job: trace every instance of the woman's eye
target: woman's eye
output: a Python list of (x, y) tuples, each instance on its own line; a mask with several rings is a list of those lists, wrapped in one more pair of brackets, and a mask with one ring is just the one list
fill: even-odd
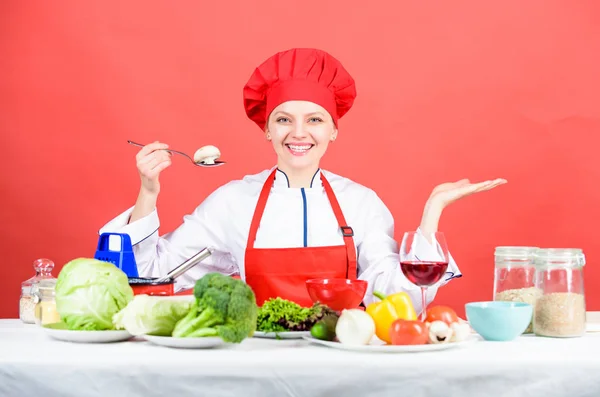
[(322, 122), (323, 120), (321, 118), (317, 117), (313, 117), (308, 120), (311, 122)]
[(280, 123), (284, 123), (289, 121), (289, 118), (285, 117), (278, 117), (276, 121)]

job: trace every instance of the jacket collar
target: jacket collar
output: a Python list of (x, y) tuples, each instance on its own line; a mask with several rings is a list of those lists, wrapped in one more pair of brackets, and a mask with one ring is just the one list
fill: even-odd
[[(273, 186), (279, 188), (284, 188), (282, 187), (290, 188), (289, 180), (286, 174), (281, 170), (277, 168), (277, 172), (275, 174), (275, 178)], [(321, 175), (321, 169), (319, 168), (313, 176), (311, 183), (310, 188), (322, 188)]]

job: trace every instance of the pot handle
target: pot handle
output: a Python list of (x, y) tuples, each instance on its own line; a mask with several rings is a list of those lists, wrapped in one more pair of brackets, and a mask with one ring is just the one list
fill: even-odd
[(155, 281), (160, 282), (166, 281), (170, 279), (175, 279), (190, 269), (198, 263), (205, 259), (209, 257), (212, 253), (209, 248), (205, 248), (188, 259), (180, 265), (172, 270), (164, 276)]

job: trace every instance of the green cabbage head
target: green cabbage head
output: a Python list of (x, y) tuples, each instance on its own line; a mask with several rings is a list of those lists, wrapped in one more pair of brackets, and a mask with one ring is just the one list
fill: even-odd
[(113, 264), (89, 258), (78, 258), (67, 263), (60, 272), (57, 281), (55, 290), (57, 311), (61, 319), (70, 330), (115, 330), (112, 319), (115, 314), (125, 307), (133, 298), (133, 291), (129, 284), (127, 275)]

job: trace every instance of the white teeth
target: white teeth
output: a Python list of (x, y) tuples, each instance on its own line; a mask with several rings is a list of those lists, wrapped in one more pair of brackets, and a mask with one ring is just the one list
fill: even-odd
[(301, 152), (309, 150), (312, 147), (310, 146), (302, 146), (288, 145), (289, 148), (295, 151), (297, 151)]

